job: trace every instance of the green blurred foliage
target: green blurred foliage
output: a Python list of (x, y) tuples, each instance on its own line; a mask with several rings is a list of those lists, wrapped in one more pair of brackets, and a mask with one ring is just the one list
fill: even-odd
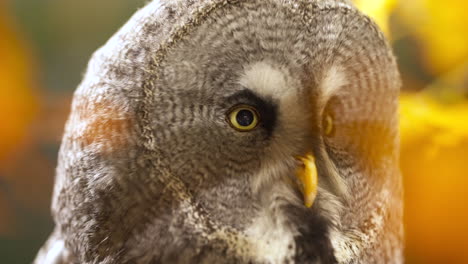
[[(124, 0), (80, 0), (10, 0), (0, 3), (0, 23), (8, 28), (8, 34), (0, 32), (0, 38), (9, 45), (19, 45), (19, 55), (25, 54), (28, 68), (21, 73), (32, 80), (30, 87), (25, 87), (25, 92), (37, 102), (33, 120), (27, 120), (28, 124), (13, 124), (6, 129), (26, 129), (26, 133), (16, 144), (15, 149), (9, 151), (7, 159), (0, 161), (0, 263), (30, 263), (40, 247), (50, 233), (53, 227), (50, 211), (50, 200), (57, 157), (62, 131), (69, 109), (72, 93), (79, 83), (88, 61), (93, 52), (102, 45), (127, 21), (134, 12), (144, 4), (143, 0), (134, 1)], [(8, 89), (17, 89), (12, 82), (5, 87), (0, 87), (8, 95)], [(26, 95), (14, 94), (1, 100), (23, 99), (13, 97)], [(15, 116), (9, 113), (12, 122), (24, 116)], [(7, 144), (0, 139), (0, 146)], [(23, 106), (16, 104), (15, 109)], [(5, 48), (0, 42), (0, 49)]]
[(97, 1), (89, 0), (74, 1), (70, 0), (10, 0), (12, 10), (16, 17), (23, 36), (27, 39), (38, 57), (41, 65), (41, 73), (43, 88), (51, 90), (56, 93), (69, 93), (73, 91), (81, 79), (81, 76), (92, 53), (106, 41), (143, 4), (143, 0), (101, 0)]

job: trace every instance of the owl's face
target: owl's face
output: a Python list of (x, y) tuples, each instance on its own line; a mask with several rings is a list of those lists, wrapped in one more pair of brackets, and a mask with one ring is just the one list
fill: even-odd
[[(381, 190), (397, 174), (396, 97), (398, 93), (398, 76), (393, 58), (385, 42), (372, 23), (355, 11), (337, 8), (316, 10), (308, 24), (302, 17), (291, 13), (290, 7), (273, 2), (264, 4), (276, 12), (259, 13), (256, 4), (244, 3), (213, 11), (206, 19), (183, 36), (172, 43), (158, 65), (154, 87), (153, 104), (150, 110), (151, 126), (160, 156), (166, 160), (172, 175), (182, 181), (188, 192), (216, 224), (229, 227), (260, 243), (272, 243), (278, 235), (285, 240), (277, 246), (278, 250), (287, 252), (286, 247), (300, 247), (294, 242), (305, 233), (323, 228), (313, 224), (338, 227), (373, 220), (365, 210), (373, 211), (376, 203), (382, 203)], [(303, 164), (296, 159), (312, 153), (317, 167), (319, 187), (317, 199), (311, 209), (304, 206), (302, 190), (296, 179), (296, 172)], [(327, 230), (318, 236), (317, 241), (330, 234)], [(338, 246), (340, 238), (334, 237), (333, 246)], [(320, 216), (324, 223), (313, 219)]]
[[(371, 21), (343, 1), (216, 1), (152, 3), (136, 15), (91, 61), (87, 76), (75, 95), (75, 101), (61, 152), (54, 201), (56, 220), (66, 243), (81, 261), (92, 261), (96, 256), (123, 261), (202, 262), (217, 262), (230, 256), (235, 260), (281, 263), (291, 259), (301, 262), (314, 260), (347, 262), (358, 259), (368, 263), (401, 257), (400, 194), (401, 189), (398, 169), (397, 100), (399, 81), (395, 61), (382, 35)], [(303, 170), (305, 156), (315, 166), (318, 179), (317, 196), (311, 208), (306, 200), (304, 183), (297, 179), (297, 172)]]

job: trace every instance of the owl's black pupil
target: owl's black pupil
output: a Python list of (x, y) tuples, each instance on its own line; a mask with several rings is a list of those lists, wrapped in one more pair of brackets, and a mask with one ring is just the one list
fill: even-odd
[(237, 113), (236, 118), (236, 120), (240, 126), (248, 126), (252, 124), (254, 120), (254, 115), (251, 110), (241, 110)]

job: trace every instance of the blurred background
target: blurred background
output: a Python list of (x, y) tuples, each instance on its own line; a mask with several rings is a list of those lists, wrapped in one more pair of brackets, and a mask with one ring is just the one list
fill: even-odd
[[(103, 44), (146, 1), (142, 0), (40, 0), (0, 0), (0, 263), (30, 263), (53, 227), (49, 207), (58, 150), (63, 127), (69, 111), (72, 94), (82, 77), (87, 62), (93, 51)], [(402, 143), (401, 166), (404, 175), (405, 195), (406, 263), (468, 263), (468, 196), (465, 191), (468, 185), (468, 20), (466, 0), (355, 0), (358, 6), (377, 21), (387, 34), (397, 55), (404, 84), (401, 100), (401, 126)]]

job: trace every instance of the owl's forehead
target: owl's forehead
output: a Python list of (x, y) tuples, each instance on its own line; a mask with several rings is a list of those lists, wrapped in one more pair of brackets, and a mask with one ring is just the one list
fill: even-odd
[[(331, 66), (324, 51), (325, 47), (331, 48), (333, 44), (332, 35), (338, 36), (341, 27), (331, 27), (327, 29), (330, 33), (329, 40), (313, 37), (298, 14), (293, 14), (289, 6), (277, 4), (273, 1), (266, 1), (260, 6), (257, 0), (240, 4), (218, 9), (205, 17), (203, 22), (193, 27), (179, 40), (174, 42), (168, 51), (161, 67), (164, 86), (175, 92), (193, 92), (202, 90), (211, 95), (231, 93), (241, 89), (249, 89), (263, 97), (276, 98), (287, 96), (298, 96), (305, 89), (318, 86), (322, 72), (328, 70)], [(326, 21), (317, 21), (318, 24)]]
[(383, 98), (388, 91), (394, 93), (398, 88), (398, 83), (391, 83), (396, 74), (393, 58), (389, 53), (385, 42), (372, 23), (352, 7), (337, 1), (313, 1), (307, 6), (305, 1), (292, 2), (276, 0), (266, 1), (229, 1), (206, 9), (202, 8), (180, 27), (174, 26), (172, 35), (161, 46), (164, 51), (163, 59), (157, 63), (161, 72), (161, 86), (171, 93), (182, 93), (205, 97), (223, 96), (241, 89), (250, 89), (260, 95), (275, 98), (282, 98), (286, 95), (305, 96), (304, 91), (323, 95), (324, 101), (346, 84), (347, 95), (357, 95), (365, 89), (367, 96), (376, 93)]

